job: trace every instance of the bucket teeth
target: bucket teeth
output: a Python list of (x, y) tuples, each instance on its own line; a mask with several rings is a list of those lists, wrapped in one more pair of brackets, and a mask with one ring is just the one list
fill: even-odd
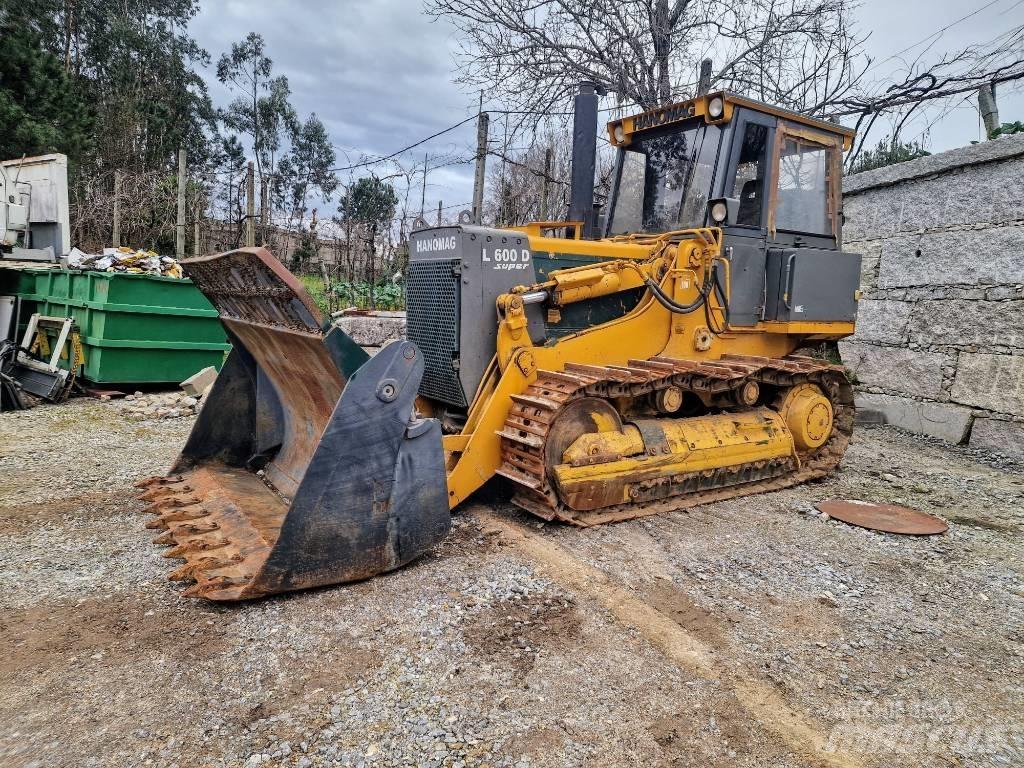
[(154, 501), (141, 511), (145, 514), (156, 514), (161, 512), (166, 509), (177, 509), (182, 507), (196, 505), (200, 503), (199, 499), (192, 497), (183, 499), (169, 498)]
[[(223, 568), (232, 567), (243, 561), (244, 558), (240, 555), (234, 555), (230, 557), (216, 557), (204, 558), (199, 561), (200, 569), (206, 573)], [(222, 579), (227, 577), (219, 576), (212, 576), (207, 579)]]
[(183, 521), (188, 521), (200, 519), (208, 516), (208, 511), (200, 505), (189, 505), (167, 511), (160, 513), (161, 519), (168, 523)]
[(194, 579), (193, 573), (199, 566), (199, 562), (187, 562), (170, 573), (167, 577), (169, 581), (188, 581)]
[(185, 508), (174, 511), (162, 513), (156, 518), (147, 522), (144, 527), (151, 529), (156, 529), (165, 530), (170, 528), (170, 523), (197, 519), (205, 517), (209, 514), (206, 510), (201, 507), (193, 507), (191, 508)]
[(157, 501), (173, 495), (173, 490), (162, 486), (158, 486), (145, 491), (137, 496), (139, 499), (145, 501)]
[(173, 535), (179, 537), (194, 536), (213, 532), (220, 529), (218, 523), (211, 521), (205, 521), (197, 523), (188, 522), (174, 526), (169, 529)]
[(179, 474), (174, 476), (155, 476), (147, 478), (135, 484), (136, 488), (144, 489), (156, 486), (162, 486), (179, 483), (183, 481), (183, 477)]
[(203, 507), (196, 506), (186, 508), (182, 508), (168, 513), (161, 514), (162, 519), (167, 522), (185, 521), (199, 519), (205, 517), (209, 514)]
[(203, 560), (197, 560), (195, 561), (189, 561), (183, 564), (171, 572), (168, 576), (168, 581), (188, 581), (197, 579), (195, 573), (203, 568)]
[(193, 552), (210, 551), (223, 548), (231, 544), (228, 539), (221, 538), (213, 541), (198, 538), (190, 540), (184, 542), (163, 553), (164, 558), (179, 558)]
[[(188, 562), (174, 569), (166, 580), (170, 582), (186, 582), (190, 580), (199, 580), (204, 571), (216, 570), (218, 568), (225, 568), (233, 565), (237, 565), (243, 560), (240, 556), (234, 557), (206, 557)], [(243, 581), (227, 577), (211, 577), (207, 579), (203, 579), (203, 583), (188, 588), (189, 590), (213, 583), (226, 582), (236, 582)], [(185, 589), (184, 596), (191, 597)]]
[(176, 543), (177, 539), (209, 533), (219, 530), (220, 526), (216, 522), (210, 521), (201, 523), (186, 522), (178, 525), (168, 526), (166, 532), (154, 539), (153, 543), (159, 545), (168, 545)]
[(137, 497), (144, 501), (158, 501), (164, 499), (176, 497), (185, 493), (191, 493), (193, 489), (187, 485), (174, 486), (158, 486), (147, 490)]
[(215, 576), (197, 583), (182, 591), (182, 597), (202, 597), (211, 592), (229, 588), (243, 583), (248, 581), (244, 578), (221, 576)]

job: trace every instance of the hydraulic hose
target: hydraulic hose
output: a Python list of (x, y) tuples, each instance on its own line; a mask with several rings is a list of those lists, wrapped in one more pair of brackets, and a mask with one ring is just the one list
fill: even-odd
[(707, 286), (700, 288), (698, 296), (694, 301), (688, 304), (680, 304), (664, 293), (660, 286), (649, 278), (644, 283), (650, 290), (657, 301), (664, 307), (673, 313), (682, 314), (687, 314), (697, 309), (706, 302), (707, 294)]
[(710, 304), (705, 303), (705, 315), (707, 326), (715, 335), (719, 335), (727, 329), (729, 325), (729, 310), (724, 287), (722, 284), (717, 265), (712, 265), (711, 270), (711, 278), (714, 294), (718, 300), (723, 313), (723, 327), (719, 329), (715, 328), (713, 321)]

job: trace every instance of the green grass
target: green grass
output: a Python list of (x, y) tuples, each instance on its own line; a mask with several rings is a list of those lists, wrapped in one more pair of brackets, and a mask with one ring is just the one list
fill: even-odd
[(328, 297), (322, 277), (315, 275), (298, 275), (300, 281), (325, 315), (330, 313)]
[[(370, 307), (370, 283), (363, 281), (354, 282), (340, 281), (332, 284), (329, 291), (320, 275), (306, 274), (297, 276), (325, 316), (336, 310), (352, 306), (365, 309)], [(405, 307), (404, 287), (390, 282), (374, 285), (374, 296), (377, 310), (399, 310)]]

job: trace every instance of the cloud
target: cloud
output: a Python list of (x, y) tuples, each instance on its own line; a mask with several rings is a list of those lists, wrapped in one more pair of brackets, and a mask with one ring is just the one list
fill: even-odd
[[(293, 93), (292, 102), (302, 118), (315, 111), (328, 129), (341, 166), (372, 156), (386, 155), (469, 116), (475, 110), (474, 99), (460, 90), (453, 80), (455, 42), (450, 27), (424, 16), (418, 3), (399, 0), (376, 0), (368, 3), (315, 1), (299, 3), (229, 0), (225, 2), (205, 2), (190, 27), (191, 34), (211, 55), (214, 65), (204, 72), (216, 104), (225, 105), (232, 96), (215, 78), (215, 62), (220, 55), (251, 31), (263, 35), (276, 74), (287, 75)], [(450, 166), (430, 173), (427, 186), (428, 209), (436, 209), (437, 199), (459, 203), (471, 199), (472, 166)], [(475, 126), (470, 123), (403, 156), (405, 163), (422, 163), (424, 151), (434, 155), (458, 153), (470, 156), (475, 142)]]
[[(366, 2), (316, 0), (288, 3), (270, 0), (205, 0), (190, 29), (197, 41), (209, 51), (213, 60), (252, 30), (263, 35), (277, 73), (287, 75), (293, 91), (293, 103), (303, 118), (314, 111), (326, 126), (336, 148), (339, 166), (393, 152), (464, 118), (475, 112), (476, 95), (464, 92), (453, 82), (455, 39), (450, 25), (424, 16), (419, 0), (373, 0)], [(913, 0), (895, 5), (890, 0), (864, 0), (854, 20), (862, 30), (871, 31), (866, 49), (879, 62), (921, 38), (926, 41), (903, 57), (885, 62), (872, 76), (890, 77), (930, 43), (927, 34), (965, 15), (963, 0)], [(907, 138), (928, 136), (933, 152), (963, 145), (979, 137), (978, 117), (970, 94), (933, 125), (946, 106), (937, 104), (907, 126)], [(927, 55), (935, 58), (970, 41), (988, 40), (1012, 19), (1016, 0), (1004, 0), (956, 26), (932, 44)], [(426, 209), (435, 210), (439, 198), (447, 205), (471, 200), (473, 166), (468, 164), (433, 170), (428, 179)], [(422, 163), (424, 151), (434, 155), (473, 154), (476, 128), (470, 123), (402, 156), (404, 164)], [(1024, 83), (1000, 85), (999, 100), (1003, 119), (1017, 119), (1024, 111)], [(215, 102), (224, 106), (232, 96), (216, 80), (212, 67), (205, 72)], [(881, 120), (874, 133), (883, 134), (889, 123)], [(492, 120), (492, 132), (500, 131), (498, 120)], [(409, 197), (418, 201), (419, 188)]]

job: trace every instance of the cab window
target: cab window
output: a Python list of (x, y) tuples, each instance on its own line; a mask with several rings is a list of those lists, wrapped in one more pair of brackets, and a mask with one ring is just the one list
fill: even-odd
[(784, 136), (780, 149), (775, 214), (776, 229), (817, 234), (832, 235), (832, 225), (828, 204), (829, 192), (828, 173), (831, 148), (793, 136)]
[(735, 224), (740, 226), (761, 227), (764, 189), (764, 181), (767, 170), (767, 144), (768, 130), (766, 126), (753, 123), (747, 123), (744, 130), (741, 148), (735, 175), (729, 197), (739, 198), (739, 206)]
[(701, 123), (636, 137), (629, 146), (619, 151), (616, 187), (613, 193), (613, 208), (610, 218), (609, 234), (616, 235), (640, 232), (660, 233), (703, 225), (720, 142), (721, 128)]

